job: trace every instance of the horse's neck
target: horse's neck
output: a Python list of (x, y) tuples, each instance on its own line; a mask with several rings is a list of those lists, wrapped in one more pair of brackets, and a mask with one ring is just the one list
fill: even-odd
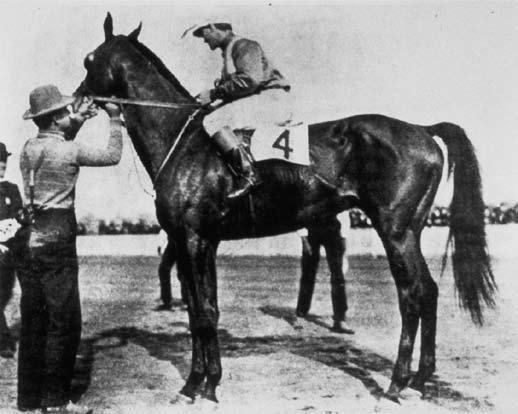
[[(192, 109), (166, 109), (131, 105), (127, 105), (124, 109), (124, 115), (128, 132), (137, 152), (149, 175), (153, 179), (168, 151), (181, 130), (185, 124)], [(174, 103), (190, 103), (190, 99), (176, 90), (172, 84), (154, 70), (150, 70), (144, 74), (127, 76), (126, 98), (140, 100), (151, 100)]]

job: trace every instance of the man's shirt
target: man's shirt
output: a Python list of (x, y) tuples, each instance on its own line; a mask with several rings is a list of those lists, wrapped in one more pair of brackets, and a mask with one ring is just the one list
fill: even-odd
[(221, 99), (225, 101), (231, 101), (257, 93), (267, 89), (278, 88), (289, 90), (290, 85), (280, 72), (266, 56), (258, 42), (234, 36), (222, 52), (224, 61), (221, 80), (218, 86), (216, 86), (212, 93), (212, 99)]
[(23, 179), (25, 199), (30, 201), (30, 180), (31, 170), (34, 170), (34, 205), (43, 209), (55, 208), (64, 209), (74, 208), (75, 196), (75, 187), (81, 166), (108, 166), (115, 165), (120, 161), (122, 152), (122, 134), (120, 128), (120, 120), (110, 120), (110, 136), (107, 148), (91, 148), (73, 141), (66, 141), (63, 134), (55, 132), (39, 132), (36, 138), (29, 139), (24, 146), (20, 159), (20, 167)]

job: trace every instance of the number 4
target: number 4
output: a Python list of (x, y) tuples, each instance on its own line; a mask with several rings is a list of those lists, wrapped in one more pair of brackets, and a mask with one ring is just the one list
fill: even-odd
[[(293, 150), (290, 146), (289, 139), (289, 130), (284, 130), (281, 134), (275, 141), (272, 146), (272, 148), (274, 148), (279, 149), (284, 151), (284, 155), (283, 155), (285, 159), (289, 159), (289, 153), (294, 151)], [(280, 144), (282, 143), (283, 145)]]

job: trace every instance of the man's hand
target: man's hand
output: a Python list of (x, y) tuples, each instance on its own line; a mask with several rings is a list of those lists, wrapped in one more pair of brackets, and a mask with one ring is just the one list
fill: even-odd
[(110, 118), (114, 118), (116, 119), (120, 118), (121, 112), (119, 105), (112, 103), (107, 103), (104, 105), (104, 109), (107, 113)]
[(208, 104), (212, 103), (211, 94), (211, 90), (205, 90), (201, 92), (194, 98), (198, 101), (196, 102), (200, 103), (203, 106), (210, 105)]
[(4, 254), (8, 252), (9, 250), (9, 248), (3, 244), (0, 244), (0, 254)]
[(94, 103), (92, 99), (88, 97), (82, 97), (80, 103), (76, 107), (75, 111), (71, 115), (72, 118), (82, 123), (86, 120), (91, 118), (97, 115), (97, 107)]

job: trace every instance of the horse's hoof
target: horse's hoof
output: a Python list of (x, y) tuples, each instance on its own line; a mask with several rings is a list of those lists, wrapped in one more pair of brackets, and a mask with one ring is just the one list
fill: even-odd
[(187, 398), (190, 398), (192, 402), (193, 401), (195, 400), (196, 392), (196, 390), (191, 386), (185, 385), (180, 391), (178, 395), (181, 395)]
[(388, 392), (384, 394), (384, 397), (389, 400), (397, 404), (400, 404), (399, 395), (399, 393), (396, 393)]
[(415, 377), (410, 380), (408, 387), (411, 389), (422, 394), (424, 393), (424, 380), (418, 376), (416, 375)]
[(192, 405), (194, 402), (194, 397), (190, 397), (184, 394), (183, 394), (181, 390), (170, 402), (172, 404), (184, 406), (185, 405)]
[(205, 400), (210, 401), (216, 404), (219, 403), (219, 402), (216, 396), (216, 392), (215, 387), (212, 387), (208, 385), (206, 385), (202, 393), (201, 392), (201, 397)]

